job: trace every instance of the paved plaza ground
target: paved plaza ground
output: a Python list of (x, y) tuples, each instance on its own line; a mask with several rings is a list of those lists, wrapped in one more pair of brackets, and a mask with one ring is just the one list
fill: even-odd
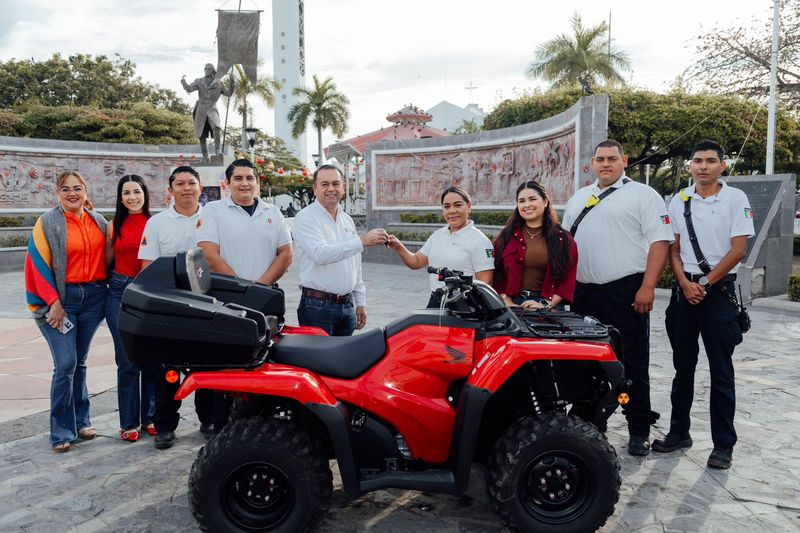
[[(203, 443), (190, 402), (184, 402), (176, 447), (165, 451), (156, 451), (149, 436), (129, 444), (118, 440), (114, 359), (110, 335), (104, 326), (97, 334), (89, 358), (89, 378), (94, 423), (101, 434), (96, 440), (78, 443), (67, 455), (53, 454), (47, 440), (51, 359), (46, 345), (24, 309), (22, 273), (0, 273), (0, 531), (65, 532), (126, 531), (187, 532), (197, 530), (188, 506), (186, 481), (191, 464)], [(635, 458), (625, 453), (626, 431), (619, 413), (611, 418), (608, 436), (620, 455), (623, 481), (620, 500), (603, 531), (714, 531), (725, 532), (800, 531), (800, 366), (797, 359), (800, 340), (800, 305), (776, 299), (762, 299), (753, 305), (753, 328), (735, 354), (738, 401), (736, 424), (739, 436), (731, 471), (708, 471), (704, 465), (711, 448), (708, 417), (709, 375), (702, 354), (698, 372), (692, 433), (695, 447), (681, 453)], [(483, 468), (475, 466), (467, 495), (458, 497), (403, 490), (381, 490), (353, 501), (346, 498), (337, 480), (332, 508), (320, 530), (327, 532), (373, 531), (426, 533), (507, 531), (490, 511), (483, 487)], [(364, 263), (364, 276), (368, 290), (369, 327), (378, 327), (427, 301), (427, 275), (397, 266)], [(651, 320), (653, 407), (663, 415), (652, 436), (665, 434), (669, 416), (669, 389), (672, 372), (669, 345), (663, 325), (668, 292), (660, 290)], [(296, 270), (286, 278), (288, 322), (296, 323)]]

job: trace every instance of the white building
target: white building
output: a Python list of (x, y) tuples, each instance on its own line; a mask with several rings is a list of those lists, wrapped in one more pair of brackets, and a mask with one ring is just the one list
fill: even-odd
[(273, 0), (272, 5), (273, 37), (273, 57), (274, 79), (283, 84), (283, 89), (275, 95), (275, 136), (284, 140), (287, 145), (304, 164), (307, 160), (306, 135), (296, 139), (291, 136), (292, 126), (287, 118), (290, 108), (300, 99), (292, 94), (294, 87), (305, 87), (304, 7), (304, 0)]
[(428, 124), (429, 127), (447, 131), (452, 133), (460, 127), (466, 121), (474, 121), (478, 126), (482, 126), (485, 114), (482, 109), (475, 104), (470, 104), (464, 108), (458, 106), (450, 102), (444, 100), (427, 110), (427, 113), (434, 117)]

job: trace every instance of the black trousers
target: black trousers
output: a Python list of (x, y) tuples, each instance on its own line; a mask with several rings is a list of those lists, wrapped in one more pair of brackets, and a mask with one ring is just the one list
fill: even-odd
[[(180, 419), (179, 412), (182, 402), (174, 398), (175, 394), (179, 388), (179, 383), (169, 383), (165, 380), (166, 368), (161, 368), (156, 383), (156, 407), (153, 419), (156, 430), (160, 433), (176, 430)], [(199, 390), (194, 393), (195, 408), (200, 422), (204, 424), (213, 424), (215, 417), (215, 391)]]
[(650, 427), (659, 418), (659, 414), (651, 410), (649, 376), (649, 314), (645, 315), (636, 313), (632, 306), (643, 279), (643, 274), (634, 274), (606, 284), (597, 284), (577, 283), (572, 310), (581, 314), (593, 316), (605, 324), (613, 326), (620, 331), (623, 343), (622, 354), (616, 354), (625, 367), (625, 377), (632, 382), (629, 389), (630, 401), (623, 409), (627, 420), (630, 434), (648, 438)]
[(742, 334), (737, 319), (738, 309), (722, 291), (721, 286), (725, 286), (730, 294), (735, 294), (733, 281), (712, 286), (701, 303), (693, 305), (688, 302), (677, 283), (673, 288), (670, 302), (666, 312), (666, 327), (673, 352), (673, 364), (676, 373), (672, 383), (671, 398), (672, 409), (670, 425), (670, 432), (681, 434), (688, 433), (690, 428), (690, 412), (693, 401), (695, 368), (697, 364), (699, 351), (699, 336), (702, 340), (708, 360), (711, 380), (710, 397), (710, 418), (713, 443), (718, 446), (733, 447), (738, 439), (733, 425), (735, 410), (735, 385), (732, 355), (736, 346), (742, 342)]

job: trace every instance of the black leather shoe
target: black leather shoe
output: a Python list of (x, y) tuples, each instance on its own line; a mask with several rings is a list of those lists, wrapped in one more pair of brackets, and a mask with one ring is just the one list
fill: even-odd
[(201, 422), (200, 427), (200, 431), (207, 441), (213, 434), (214, 436), (215, 431), (215, 427), (213, 423), (206, 424)]
[(167, 431), (169, 432), (159, 433), (155, 436), (154, 443), (154, 447), (157, 449), (166, 449), (171, 448), (174, 444), (175, 439), (175, 435), (173, 431)]
[(647, 437), (631, 435), (629, 441), (628, 449), (628, 453), (633, 456), (646, 456), (649, 454), (650, 446)]
[(707, 463), (707, 467), (718, 469), (727, 469), (731, 467), (732, 461), (732, 452), (733, 448), (731, 447), (714, 446), (714, 448), (709, 457)]
[(689, 448), (693, 445), (693, 441), (688, 433), (684, 435), (680, 435), (669, 433), (662, 439), (655, 439), (652, 443), (651, 449), (656, 452), (663, 453), (671, 452), (681, 448)]

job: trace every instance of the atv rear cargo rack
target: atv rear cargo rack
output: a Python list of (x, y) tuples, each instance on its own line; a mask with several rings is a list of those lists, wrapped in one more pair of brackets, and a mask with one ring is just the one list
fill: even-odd
[(525, 322), (531, 332), (537, 336), (544, 338), (563, 339), (609, 339), (609, 329), (594, 318), (567, 311), (544, 309), (532, 310), (514, 307), (512, 311)]

